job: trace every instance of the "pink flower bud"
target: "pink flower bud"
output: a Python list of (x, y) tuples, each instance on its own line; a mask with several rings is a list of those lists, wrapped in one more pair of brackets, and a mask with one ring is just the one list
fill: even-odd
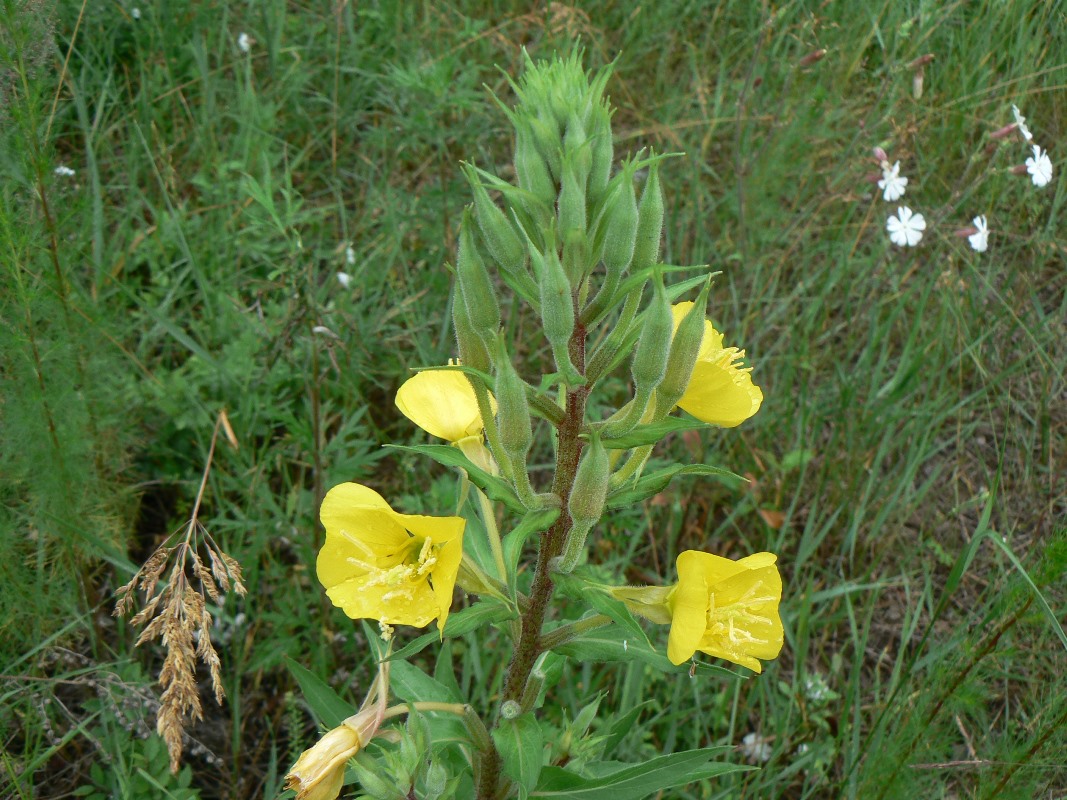
[(1010, 172), (1014, 175), (1028, 175), (1028, 167), (1024, 164), (1022, 165), (1017, 165), (1011, 168)]
[(996, 140), (1005, 138), (1013, 133), (1018, 127), (1018, 123), (1012, 123), (1001, 128), (991, 133), (989, 138)]
[(820, 48), (806, 55), (798, 62), (798, 66), (803, 67), (809, 66), (821, 60), (828, 52), (826, 48)]
[(888, 161), (888, 156), (886, 152), (882, 147), (875, 146), (872, 151), (874, 157), (876, 161), (880, 163)]
[(953, 235), (960, 238), (966, 238), (978, 233), (979, 229), (971, 225), (970, 227), (959, 229), (955, 231)]
[(914, 70), (920, 69), (935, 59), (935, 55), (931, 53), (928, 53), (914, 60), (908, 64), (908, 68)]

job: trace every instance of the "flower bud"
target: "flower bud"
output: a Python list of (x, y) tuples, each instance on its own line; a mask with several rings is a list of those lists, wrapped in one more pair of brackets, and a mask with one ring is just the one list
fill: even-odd
[(658, 174), (658, 163), (653, 163), (650, 167), (648, 179), (643, 190), (638, 213), (637, 233), (631, 268), (636, 271), (655, 265), (658, 261), (664, 211), (663, 197)]
[(827, 54), (828, 50), (824, 48), (820, 48), (806, 55), (798, 61), (798, 66), (805, 67), (818, 62)]
[(673, 326), (673, 316), (664, 288), (661, 274), (657, 270), (653, 283), (653, 299), (645, 313), (642, 328), (631, 364), (631, 371), (637, 390), (637, 396), (647, 398), (663, 379), (669, 356)]
[(638, 215), (638, 210), (633, 182), (633, 168), (631, 163), (625, 168), (625, 172), (621, 179), (621, 184), (607, 211), (606, 226), (602, 258), (607, 269), (620, 275), (626, 271), (631, 264), (636, 243)]
[(674, 334), (663, 380), (657, 389), (657, 417), (666, 415), (675, 407), (684, 394), (690, 382), (703, 340), (705, 328), (705, 313), (710, 286), (709, 280), (704, 286), (694, 304), (683, 318)]
[(494, 363), (496, 375), (494, 393), (497, 403), (497, 413), (496, 420), (501, 444), (506, 455), (514, 462), (524, 464), (526, 456), (532, 444), (532, 429), (525, 383), (517, 373), (510, 359), (503, 337), (498, 337), (496, 356)]
[(543, 269), (540, 284), (542, 321), (545, 335), (551, 345), (559, 369), (570, 374), (576, 372), (569, 358), (569, 341), (574, 329), (574, 309), (571, 285), (556, 252), (554, 242), (550, 242), (547, 251), (541, 259)]
[(556, 181), (560, 179), (562, 171), (561, 144), (558, 125), (554, 119), (543, 116), (543, 109), (539, 109), (539, 116), (531, 116), (528, 120), (534, 143), (549, 169), (551, 177)]
[(469, 207), (464, 210), (460, 233), (460, 239), (457, 254), (457, 275), (461, 292), (472, 328), (484, 339), (490, 339), (495, 336), (500, 324), (500, 310), (498, 301), (488, 273), (476, 246), (473, 234), (473, 224)]
[(528, 191), (543, 203), (552, 204), (556, 198), (556, 188), (547, 164), (539, 152), (533, 139), (527, 120), (519, 119), (516, 124), (515, 168), (520, 187)]
[(572, 113), (568, 122), (564, 138), (564, 161), (569, 156), (573, 161), (573, 165), (579, 181), (583, 188), (583, 194), (591, 170), (592, 160), (592, 155), (584, 125), (576, 113)]
[(584, 449), (574, 480), (568, 502), (568, 511), (575, 526), (586, 524), (590, 526), (599, 521), (605, 506), (611, 469), (608, 453), (601, 442), (599, 436), (594, 433)]
[(592, 203), (597, 203), (603, 197), (609, 182), (612, 163), (614, 158), (612, 135), (610, 124), (610, 114), (606, 108), (598, 106), (592, 113), (593, 125), (588, 134), (590, 145), (590, 169), (587, 185), (587, 196)]
[(591, 257), (589, 244), (585, 231), (576, 229), (571, 231), (566, 235), (563, 247), (563, 257), (562, 261), (565, 272), (572, 284), (577, 285), (595, 266)]
[(490, 367), (490, 355), (481, 337), (476, 334), (468, 315), (465, 302), (457, 285), (456, 295), (453, 300), (453, 323), (461, 362), (480, 371), (488, 371)]
[(565, 242), (572, 232), (577, 231), (584, 232), (586, 228), (586, 208), (585, 181), (579, 173), (576, 164), (576, 156), (570, 152), (564, 156), (563, 165), (562, 183), (559, 196), (558, 207), (559, 231)]
[(514, 275), (523, 272), (526, 253), (523, 242), (502, 210), (491, 200), (485, 187), (479, 179), (473, 168), (467, 165), (464, 170), (474, 196), (475, 216), (487, 249), (494, 260), (506, 272)]
[(888, 156), (885, 150), (881, 146), (877, 146), (872, 149), (872, 154), (875, 160), (880, 164), (887, 163), (888, 161)]

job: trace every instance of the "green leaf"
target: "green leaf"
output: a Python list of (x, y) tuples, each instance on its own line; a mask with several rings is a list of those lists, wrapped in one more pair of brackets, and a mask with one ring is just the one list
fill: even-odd
[(561, 591), (570, 597), (589, 604), (598, 612), (607, 616), (623, 628), (633, 638), (643, 640), (648, 647), (652, 647), (642, 627), (623, 603), (615, 599), (582, 579), (580, 572), (568, 574), (552, 573), (552, 580)]
[(620, 717), (612, 724), (610, 731), (604, 742), (604, 754), (611, 753), (621, 742), (625, 736), (633, 730), (640, 715), (645, 708), (651, 704), (652, 700), (648, 700), (635, 706)]
[(641, 800), (664, 790), (719, 775), (752, 769), (747, 766), (721, 762), (710, 762), (711, 758), (728, 749), (719, 747), (688, 751), (661, 756), (637, 765), (622, 765), (605, 775), (587, 778), (557, 767), (545, 767), (533, 797), (549, 797), (579, 800)]
[(357, 713), (358, 709), (338, 695), (334, 690), (315, 674), (290, 659), (286, 658), (286, 665), (296, 680), (306, 701), (317, 718), (324, 727), (331, 729), (340, 725), (344, 719)]
[(693, 418), (667, 417), (657, 423), (638, 425), (627, 434), (618, 438), (601, 440), (606, 449), (631, 449), (645, 445), (654, 444), (673, 433), (681, 431), (711, 429), (716, 427)]
[[(611, 626), (593, 630), (559, 646), (553, 648), (553, 652), (572, 657), (580, 661), (613, 662), (639, 661), (650, 665), (666, 673), (682, 673), (688, 671), (692, 666), (688, 663), (676, 666), (663, 654), (654, 650), (643, 633), (640, 638), (633, 637), (620, 627)], [(734, 678), (742, 678), (740, 674), (726, 668), (697, 661), (696, 670)]]
[(532, 533), (546, 530), (553, 524), (560, 514), (560, 509), (555, 508), (528, 512), (517, 526), (510, 531), (503, 539), (503, 550), (509, 583), (514, 590), (514, 577), (517, 571), (518, 563), (525, 542)]
[[(484, 625), (502, 621), (514, 617), (514, 612), (506, 606), (492, 601), (481, 601), (468, 608), (451, 613), (448, 617), (443, 634), (445, 638), (460, 636)], [(386, 660), (402, 660), (419, 653), (432, 643), (440, 641), (441, 636), (436, 629), (420, 636), (389, 656)]]
[(392, 664), (390, 675), (390, 685), (393, 693), (404, 702), (412, 702), (429, 701), (458, 703), (462, 701), (451, 689), (423, 672), (417, 667), (405, 661), (397, 661)]
[(722, 468), (700, 464), (694, 465), (674, 465), (645, 476), (634, 482), (618, 487), (609, 494), (607, 504), (608, 509), (631, 506), (657, 494), (665, 489), (676, 476), (693, 475), (712, 475), (733, 478), (746, 483), (744, 478)]
[(457, 448), (450, 445), (422, 445), (406, 446), (387, 444), (389, 448), (415, 452), (425, 455), (445, 466), (461, 468), (465, 470), (471, 482), (483, 490), (489, 498), (501, 503), (517, 513), (525, 513), (526, 509), (512, 488), (502, 479), (492, 475), (475, 465)]
[(520, 800), (526, 798), (537, 783), (542, 767), (544, 745), (542, 731), (536, 719), (531, 712), (510, 720), (504, 720), (493, 730), (492, 737), (502, 758), (504, 773), (518, 784)]

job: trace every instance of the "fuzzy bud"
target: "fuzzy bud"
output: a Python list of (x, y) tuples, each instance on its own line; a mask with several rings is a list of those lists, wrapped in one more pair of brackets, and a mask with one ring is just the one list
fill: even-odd
[(533, 257), (539, 261), (543, 264), (540, 285), (542, 319), (545, 335), (555, 351), (561, 347), (565, 352), (574, 328), (574, 310), (571, 285), (556, 252), (554, 243), (551, 243), (543, 258), (539, 253)]
[(524, 120), (517, 120), (516, 128), (515, 167), (519, 182), (519, 186), (532, 194), (543, 203), (552, 204), (556, 197), (556, 189), (547, 163), (538, 151), (528, 122)]
[(586, 228), (586, 209), (585, 180), (579, 173), (576, 163), (577, 157), (571, 153), (567, 153), (564, 158), (563, 165), (562, 183), (558, 203), (559, 230), (564, 240), (575, 231), (585, 232)]
[(459, 284), (470, 322), (475, 332), (486, 339), (494, 338), (500, 325), (500, 310), (498, 300), (485, 265), (477, 249), (473, 234), (473, 222), (470, 207), (464, 210), (461, 226), (456, 268)]
[(657, 390), (657, 417), (666, 415), (676, 406), (688, 387), (701, 347), (705, 330), (705, 313), (710, 286), (710, 281), (705, 284), (696, 301), (679, 324), (671, 344), (671, 348), (664, 377)]
[(820, 48), (806, 55), (798, 61), (798, 66), (802, 67), (806, 67), (818, 62), (824, 58), (828, 51), (824, 48)]
[(619, 275), (623, 274), (629, 267), (633, 258), (637, 234), (638, 210), (633, 181), (633, 164), (627, 166), (619, 188), (607, 211), (606, 226), (602, 258), (608, 270)]
[(562, 170), (561, 143), (558, 125), (554, 119), (545, 117), (540, 115), (529, 118), (529, 124), (533, 139), (538, 150), (548, 167), (552, 178), (556, 181), (560, 179)]
[(494, 389), (497, 405), (497, 414), (496, 418), (501, 445), (505, 453), (513, 462), (523, 463), (532, 443), (532, 429), (525, 384), (516, 371), (510, 359), (503, 336), (498, 337), (496, 357), (494, 363), (496, 374)]
[(658, 163), (654, 163), (650, 166), (648, 178), (642, 194), (638, 212), (637, 235), (632, 260), (632, 270), (640, 270), (658, 263), (664, 213), (663, 196), (658, 174)]
[(468, 165), (464, 170), (474, 196), (475, 217), (487, 249), (494, 260), (506, 272), (512, 275), (522, 273), (525, 262), (526, 252), (525, 247), (514, 227), (503, 212), (491, 199), (485, 187), (479, 179), (474, 169)]
[(574, 524), (595, 524), (601, 517), (606, 501), (610, 475), (610, 460), (607, 452), (597, 435), (593, 434), (590, 441), (584, 449), (575, 477), (568, 503), (568, 511)]
[(673, 318), (669, 302), (666, 296), (661, 274), (657, 271), (653, 284), (653, 299), (645, 314), (641, 332), (631, 364), (631, 373), (638, 391), (638, 396), (647, 398), (663, 379), (671, 346)]
[(590, 172), (587, 184), (587, 194), (591, 202), (598, 203), (605, 191), (609, 181), (612, 163), (614, 157), (612, 135), (610, 124), (610, 114), (605, 108), (597, 107), (593, 113), (594, 128), (588, 132), (591, 146)]
[(490, 367), (490, 355), (481, 337), (476, 334), (468, 315), (465, 302), (457, 287), (456, 295), (453, 300), (453, 322), (461, 363), (482, 371), (487, 371)]

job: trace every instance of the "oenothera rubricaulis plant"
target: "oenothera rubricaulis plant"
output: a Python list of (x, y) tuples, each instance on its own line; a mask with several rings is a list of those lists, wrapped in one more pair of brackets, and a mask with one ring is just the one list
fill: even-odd
[[(720, 467), (695, 463), (645, 470), (653, 446), (673, 431), (736, 427), (757, 412), (763, 400), (743, 357), (705, 317), (711, 277), (701, 267), (672, 267), (659, 262), (664, 203), (659, 169), (665, 156), (641, 151), (615, 167), (609, 102), (604, 97), (610, 66), (589, 77), (575, 54), (535, 65), (528, 57), (514, 108), (504, 110), (515, 130), (515, 184), (469, 163), (463, 167), (474, 197), (459, 226), (452, 312), (459, 360), (418, 372), (400, 387), (395, 400), (402, 414), (431, 435), (448, 443), (409, 447), (459, 471), (457, 515), (404, 515), (370, 487), (348, 482), (330, 489), (320, 509), (326, 536), (316, 570), (330, 600), (352, 618), (378, 620), (382, 639), (392, 640), (395, 626), (423, 627), (436, 620), (437, 628), (395, 651), (384, 650), (374, 689), (363, 709), (334, 727), (291, 768), (288, 785), (302, 798), (334, 798), (341, 788), (346, 761), (368, 795), (384, 798), (583, 796), (637, 797), (739, 768), (713, 759), (721, 747), (665, 755), (643, 763), (621, 764), (604, 751), (612, 737), (587, 735), (600, 701), (594, 700), (565, 731), (555, 730), (538, 709), (550, 699), (565, 660), (637, 661), (684, 674), (698, 651), (757, 672), (782, 648), (783, 630), (778, 610), (782, 587), (773, 553), (756, 553), (737, 560), (691, 550), (678, 555), (676, 583), (651, 588), (603, 584), (603, 568), (589, 567), (590, 541), (606, 514), (661, 492), (675, 476), (724, 474)], [(460, 635), (511, 639), (498, 674), (487, 676), (494, 707), (476, 708), (456, 695), (458, 683), (423, 676), (406, 659), (434, 643)], [(500, 291), (506, 285), (540, 324), (544, 344), (509, 340)], [(632, 395), (606, 418), (592, 418), (587, 400), (598, 391), (598, 409), (611, 400), (606, 381), (628, 361)], [(364, 749), (375, 735), (401, 742), (399, 748)], [(625, 730), (624, 708), (618, 721), (600, 719), (596, 731)], [(539, 352), (552, 361), (547, 374), (533, 374)], [(407, 713), (405, 728), (381, 727), (385, 719)], [(666, 636), (639, 624), (637, 616), (670, 628)], [(530, 471), (552, 451), (554, 471)], [(390, 669), (401, 704), (388, 705)], [(575, 619), (560, 618), (575, 606), (588, 610)], [(467, 600), (456, 608), (457, 586)]]

